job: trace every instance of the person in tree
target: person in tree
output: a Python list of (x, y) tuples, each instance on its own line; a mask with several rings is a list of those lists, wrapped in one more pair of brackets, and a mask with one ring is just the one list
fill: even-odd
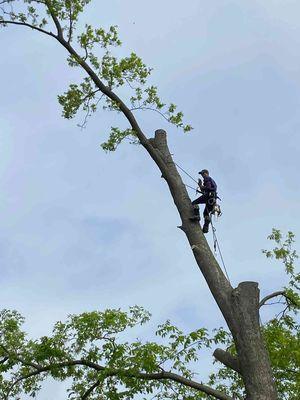
[(203, 233), (208, 233), (209, 229), (209, 225), (211, 221), (210, 217), (210, 213), (213, 211), (217, 196), (217, 185), (215, 181), (209, 176), (209, 170), (204, 169), (198, 173), (203, 177), (203, 183), (201, 179), (198, 180), (199, 189), (198, 192), (203, 194), (199, 198), (195, 199), (192, 203), (194, 206), (200, 204), (205, 204), (205, 208), (203, 213), (204, 219), (204, 224), (202, 229)]

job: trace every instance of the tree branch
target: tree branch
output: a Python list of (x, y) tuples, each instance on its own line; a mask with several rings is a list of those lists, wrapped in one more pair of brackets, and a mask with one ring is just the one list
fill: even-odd
[[(57, 37), (57, 39), (63, 47), (65, 47), (69, 54), (75, 57), (75, 58), (81, 66), (87, 73), (101, 92), (117, 104), (124, 115), (126, 117), (132, 128), (136, 133), (141, 143), (149, 150), (150, 144), (142, 131), (133, 114), (130, 110), (120, 98), (108, 87), (101, 81), (97, 75), (89, 65), (76, 51), (67, 41), (60, 37)], [(152, 151), (153, 154), (153, 148)]]
[(7, 357), (4, 357), (1, 361), (0, 359), (0, 364), (4, 364), (8, 359), (9, 361), (9, 357), (5, 356)]
[(168, 122), (169, 122), (169, 118), (167, 116), (157, 109), (151, 107), (141, 106), (137, 106), (139, 107), (134, 107), (129, 110), (134, 111), (139, 111), (137, 110), (145, 111), (147, 110), (152, 111), (157, 113), (161, 116)]
[(63, 31), (60, 23), (54, 12), (52, 7), (48, 0), (45, 0), (45, 4), (47, 7), (54, 23), (57, 29), (57, 34), (59, 38), (63, 39)]
[[(163, 371), (156, 373), (151, 373), (133, 372), (129, 370), (111, 370), (87, 360), (82, 359), (80, 360), (74, 360), (60, 363), (56, 363), (46, 366), (37, 367), (35, 371), (22, 376), (13, 382), (9, 389), (8, 395), (14, 386), (21, 381), (38, 375), (44, 372), (52, 371), (50, 370), (53, 369), (75, 366), (85, 366), (100, 372), (105, 372), (105, 378), (121, 375), (126, 377), (147, 380), (159, 380), (157, 381), (170, 380), (202, 392), (212, 396), (219, 400), (233, 400), (231, 397), (221, 392), (210, 387), (171, 372)], [(89, 394), (101, 383), (98, 380), (84, 395), (83, 399), (86, 399)]]
[[(234, 400), (234, 399), (224, 393), (223, 393), (208, 386), (199, 383), (188, 379), (176, 374), (169, 372), (165, 372), (163, 371), (162, 373), (158, 373), (156, 378), (154, 377), (151, 378), (150, 374), (145, 374), (144, 373), (145, 377), (140, 376), (144, 374), (139, 374), (138, 378), (139, 377), (143, 379), (158, 379), (156, 380), (168, 379), (184, 385), (185, 386), (195, 389), (212, 396), (219, 400)], [(149, 375), (149, 377), (146, 376)], [(154, 375), (156, 374), (151, 374)]]
[(100, 385), (101, 381), (99, 380), (97, 380), (84, 394), (82, 397), (82, 400), (86, 400), (93, 391), (95, 389)]
[(214, 351), (213, 356), (219, 361), (226, 366), (240, 374), (241, 373), (239, 363), (238, 358), (231, 355), (230, 353), (219, 348)]
[(285, 291), (277, 291), (273, 293), (269, 295), (268, 295), (261, 300), (259, 304), (259, 308), (266, 304), (267, 301), (275, 297), (279, 296), (283, 296), (292, 303), (294, 304), (294, 303), (291, 298), (287, 295)]
[(20, 22), (8, 20), (0, 20), (0, 26), (1, 24), (3, 25), (10, 24), (23, 26), (28, 27), (34, 30), (36, 30), (40, 32), (45, 34), (54, 38), (56, 38), (56, 35), (51, 32), (45, 30), (36, 26), (24, 22)]
[(72, 40), (73, 32), (73, 28), (72, 11), (72, 4), (70, 1), (69, 14), (69, 27), (68, 38), (68, 42), (69, 44)]

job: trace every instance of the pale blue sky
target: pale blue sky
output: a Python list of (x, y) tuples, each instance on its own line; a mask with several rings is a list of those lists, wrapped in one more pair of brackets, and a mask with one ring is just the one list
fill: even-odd
[[(82, 131), (75, 126), (81, 120), (63, 121), (56, 98), (78, 74), (66, 66), (64, 52), (55, 41), (25, 29), (8, 28), (0, 31), (1, 58), (0, 141), (1, 214), (0, 243), (1, 276), (0, 281), (1, 307), (18, 309), (27, 319), (27, 328), (34, 335), (46, 334), (53, 323), (70, 313), (136, 304), (143, 305), (153, 313), (153, 325), (169, 317), (185, 329), (220, 326), (223, 322), (194, 261), (184, 236), (176, 227), (179, 219), (165, 184), (156, 167), (141, 148), (124, 143), (116, 153), (107, 155), (99, 147), (110, 125), (122, 120), (114, 114), (100, 112), (91, 119), (86, 130)], [(299, 235), (299, 206), (300, 50), (300, 2), (272, 0), (250, 1), (219, 0), (182, 2), (177, 0), (143, 2), (138, 0), (100, 2), (94, 1), (81, 21), (107, 26), (118, 24), (125, 52), (136, 51), (148, 65), (154, 67), (152, 82), (158, 84), (162, 99), (177, 103), (195, 130), (186, 136), (154, 114), (136, 114), (143, 128), (151, 136), (156, 128), (168, 129), (170, 147), (176, 161), (196, 177), (199, 169), (208, 168), (218, 184), (224, 214), (216, 227), (228, 270), (234, 285), (243, 280), (258, 280), (263, 294), (282, 287), (282, 273), (260, 256), (260, 249), (269, 245), (265, 239), (273, 227), (293, 231)], [(41, 394), (40, 399), (65, 399), (60, 388)]]

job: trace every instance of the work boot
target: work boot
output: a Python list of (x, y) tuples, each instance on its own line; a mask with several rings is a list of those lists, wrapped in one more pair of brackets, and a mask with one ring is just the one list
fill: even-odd
[(198, 204), (194, 204), (196, 205), (193, 205), (193, 214), (189, 219), (193, 221), (199, 222), (200, 221), (200, 217), (199, 208)]
[(205, 222), (203, 226), (202, 231), (204, 233), (208, 233), (209, 231), (209, 223), (207, 223)]

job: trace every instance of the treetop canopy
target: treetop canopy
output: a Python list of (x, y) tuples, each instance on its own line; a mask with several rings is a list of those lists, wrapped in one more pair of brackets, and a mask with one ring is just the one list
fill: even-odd
[[(78, 29), (78, 23), (79, 17), (91, 0), (1, 0), (0, 4), (0, 25), (5, 26), (13, 24), (28, 27), (58, 40), (68, 51), (68, 63), (70, 67), (82, 67), (86, 73), (81, 82), (71, 83), (66, 91), (57, 97), (62, 109), (62, 116), (68, 119), (74, 118), (79, 111), (83, 112), (82, 122), (78, 126), (85, 127), (88, 119), (100, 107), (105, 110), (123, 112), (129, 123), (128, 128), (112, 127), (107, 141), (101, 145), (104, 150), (113, 151), (125, 138), (129, 138), (131, 143), (139, 143), (137, 132), (141, 127), (136, 123), (132, 125), (130, 116), (135, 112), (148, 110), (157, 112), (167, 121), (186, 132), (191, 131), (192, 126), (183, 122), (183, 113), (177, 110), (177, 106), (172, 103), (168, 105), (161, 100), (156, 86), (148, 83), (152, 69), (146, 65), (136, 53), (132, 52), (127, 57), (119, 57), (113, 49), (122, 45), (118, 32), (117, 26), (111, 26), (106, 29), (102, 27), (95, 28), (87, 23), (82, 29)], [(126, 87), (125, 95), (122, 90), (122, 100), (116, 93), (122, 87)]]

